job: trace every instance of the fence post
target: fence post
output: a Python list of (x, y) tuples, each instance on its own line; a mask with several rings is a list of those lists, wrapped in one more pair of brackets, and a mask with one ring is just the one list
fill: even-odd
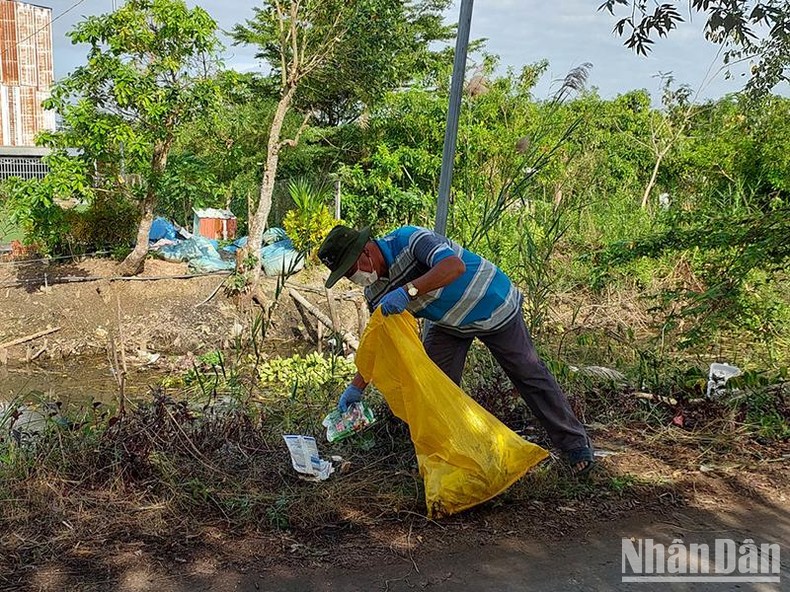
[(334, 201), (335, 211), (335, 219), (340, 219), (341, 211), (341, 183), (340, 179), (335, 179), (335, 197)]

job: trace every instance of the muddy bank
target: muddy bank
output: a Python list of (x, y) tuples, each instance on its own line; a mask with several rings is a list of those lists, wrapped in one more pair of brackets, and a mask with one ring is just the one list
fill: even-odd
[[(116, 274), (114, 261), (95, 259), (43, 267), (41, 263), (0, 267), (0, 283), (8, 286), (0, 290), (0, 344), (50, 329), (59, 329), (47, 335), (6, 349), (0, 362), (0, 401), (43, 399), (69, 405), (89, 401), (113, 402), (118, 396), (118, 388), (107, 353), (122, 346), (127, 358), (126, 396), (133, 399), (144, 397), (187, 353), (204, 351), (224, 346), (242, 320), (230, 301), (221, 295), (207, 306), (198, 306), (224, 278), (212, 276), (183, 280), (112, 282), (104, 280), (75, 283), (37, 285), (33, 280), (46, 274), (48, 284), (64, 277), (107, 277)], [(149, 261), (144, 275), (148, 277), (180, 275), (186, 271), (184, 265)]]
[[(125, 388), (127, 398), (143, 398), (169, 374), (191, 370), (196, 356), (215, 350), (229, 351), (240, 340), (249, 339), (250, 329), (263, 310), (252, 303), (243, 308), (220, 287), (227, 277), (213, 275), (183, 279), (154, 279), (188, 274), (186, 264), (148, 260), (141, 281), (113, 281), (102, 279), (86, 282), (67, 282), (68, 277), (103, 278), (117, 276), (116, 262), (104, 258), (45, 265), (39, 261), (0, 264), (0, 345), (50, 330), (46, 335), (0, 350), (0, 402), (27, 395), (67, 403), (95, 400), (109, 402), (117, 398), (118, 389), (107, 354), (124, 349), (128, 370)], [(316, 345), (315, 318), (303, 318), (288, 295), (280, 294), (271, 325), (262, 344), (266, 354), (288, 356)], [(310, 269), (293, 276), (293, 284), (306, 287), (306, 297), (329, 315), (321, 270)], [(337, 302), (335, 313), (345, 332), (358, 333), (357, 311), (353, 303), (346, 300)], [(274, 278), (265, 278), (260, 288), (271, 303), (278, 285)], [(332, 336), (327, 329), (322, 334), (324, 346)]]
[[(26, 359), (28, 347), (47, 346), (41, 357), (54, 360), (86, 354), (104, 354), (112, 337), (117, 341), (124, 340), (126, 351), (182, 352), (220, 345), (240, 318), (231, 302), (221, 297), (207, 306), (196, 307), (222, 282), (223, 277), (209, 276), (183, 280), (123, 281), (97, 281), (59, 284), (53, 282), (66, 277), (108, 277), (117, 275), (114, 261), (95, 259), (76, 263), (48, 266), (45, 272), (35, 264), (1, 268), (0, 284), (8, 286), (0, 291), (0, 343), (59, 326), (58, 331), (32, 343), (15, 347), (9, 354), (9, 362)], [(150, 260), (143, 277), (180, 276), (186, 272), (185, 265)], [(27, 283), (9, 284), (37, 278), (45, 273), (49, 284)]]
[[(227, 347), (260, 310), (257, 306), (241, 310), (236, 301), (217, 289), (225, 280), (224, 276), (210, 275), (185, 279), (154, 279), (188, 275), (186, 264), (152, 260), (146, 262), (145, 272), (133, 281), (113, 281), (102, 279), (87, 282), (57, 283), (72, 278), (104, 278), (117, 276), (117, 263), (107, 259), (87, 259), (79, 262), (47, 265), (37, 262), (0, 265), (0, 344), (57, 326), (61, 329), (45, 337), (47, 346), (41, 357), (55, 359), (84, 354), (104, 354), (111, 338), (123, 339), (126, 351), (177, 354)], [(300, 337), (302, 321), (289, 297), (281, 296), (278, 306), (277, 317), (269, 337), (275, 341)], [(321, 270), (309, 270), (293, 276), (296, 283), (322, 287)], [(269, 298), (274, 296), (276, 281), (272, 277), (262, 280), (261, 289)], [(356, 330), (356, 313), (352, 307), (340, 320), (348, 322), (348, 328)], [(25, 360), (26, 344), (14, 348), (10, 353), (11, 360)], [(45, 343), (43, 338), (28, 346), (38, 348)], [(323, 296), (315, 295), (316, 301), (325, 300)]]

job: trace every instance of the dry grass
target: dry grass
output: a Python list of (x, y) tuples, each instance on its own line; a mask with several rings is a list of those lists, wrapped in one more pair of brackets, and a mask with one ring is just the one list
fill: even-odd
[[(346, 471), (321, 484), (301, 481), (292, 469), (281, 440), (282, 428), (275, 420), (287, 414), (288, 399), (231, 408), (195, 407), (157, 393), (149, 404), (133, 409), (119, 419), (98, 418), (48, 430), (32, 448), (4, 444), (0, 479), (0, 563), (10, 567), (0, 575), (0, 586), (29, 582), (29, 567), (57, 558), (62, 565), (81, 569), (90, 564), (112, 572), (112, 561), (144, 549), (148, 555), (176, 560), (200, 549), (227, 562), (236, 554), (235, 541), (279, 538), (318, 558), (345, 537), (362, 537), (370, 544), (396, 545), (405, 527), (451, 529), (445, 536), (480, 536), (466, 526), (495, 520), (506, 528), (514, 508), (541, 515), (540, 525), (564, 531), (584, 515), (614, 516), (647, 504), (679, 503), (690, 486), (684, 479), (705, 463), (723, 464), (723, 459), (750, 458), (752, 465), (778, 458), (783, 449), (749, 443), (748, 434), (732, 417), (711, 419), (693, 431), (636, 422), (617, 435), (628, 440), (629, 452), (605, 460), (591, 481), (576, 481), (562, 462), (550, 461), (539, 466), (501, 496), (483, 506), (436, 526), (425, 520), (422, 488), (407, 427), (381, 406), (375, 410), (381, 420), (362, 436), (337, 445), (321, 444), (322, 453), (340, 455), (350, 463)], [(524, 421), (523, 411), (513, 407), (509, 421)], [(593, 434), (604, 441), (612, 435)], [(540, 439), (539, 429), (530, 437)]]
[(308, 483), (299, 479), (291, 467), (281, 439), (282, 430), (265, 420), (269, 414), (276, 416), (276, 410), (254, 405), (215, 413), (210, 407), (198, 410), (157, 393), (150, 404), (138, 407), (121, 417), (89, 423), (74, 422), (67, 430), (53, 425), (33, 446), (21, 447), (5, 442), (0, 472), (0, 561), (15, 571), (44, 559), (74, 553), (81, 558), (104, 555), (108, 546), (140, 541), (159, 548), (196, 538), (210, 526), (234, 532), (293, 530), (306, 532), (328, 528), (358, 528), (398, 511), (421, 512), (420, 486), (406, 429), (395, 422), (381, 421), (362, 442), (364, 449), (353, 443), (321, 446), (323, 452), (341, 455), (350, 463), (345, 474), (324, 483)]

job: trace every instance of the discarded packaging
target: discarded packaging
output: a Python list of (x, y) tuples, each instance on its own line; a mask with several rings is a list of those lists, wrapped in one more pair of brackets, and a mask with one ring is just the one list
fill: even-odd
[(284, 439), (288, 447), (291, 456), (292, 466), (298, 473), (309, 476), (315, 480), (324, 481), (335, 471), (332, 462), (320, 458), (315, 439), (311, 436), (295, 435), (283, 435)]
[(732, 366), (728, 364), (712, 363), (709, 372), (709, 379), (707, 385), (706, 397), (709, 398), (723, 394), (726, 382), (731, 378), (736, 377), (741, 375), (741, 371), (738, 367)]
[(349, 406), (346, 412), (342, 412), (338, 409), (334, 410), (326, 416), (322, 422), (322, 425), (327, 428), (327, 441), (332, 442), (339, 441), (364, 429), (376, 421), (371, 409), (363, 402), (358, 402)]

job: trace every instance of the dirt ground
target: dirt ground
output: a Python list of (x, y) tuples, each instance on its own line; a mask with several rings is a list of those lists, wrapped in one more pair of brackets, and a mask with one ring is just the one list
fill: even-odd
[[(31, 565), (22, 586), (0, 586), (1, 590), (238, 591), (465, 590), (658, 590), (645, 584), (620, 583), (620, 537), (648, 536), (667, 543), (676, 537), (695, 543), (728, 536), (783, 543), (783, 589), (788, 583), (790, 524), (790, 446), (747, 443), (736, 453), (718, 454), (713, 446), (706, 450), (673, 426), (649, 435), (625, 426), (590, 426), (597, 447), (605, 452), (588, 494), (564, 502), (530, 499), (529, 476), (500, 497), (470, 511), (433, 523), (417, 512), (394, 509), (382, 517), (350, 516), (315, 531), (234, 531), (216, 524), (165, 546), (129, 536), (124, 542), (113, 541), (103, 557), (82, 554), (79, 545), (64, 557)], [(44, 348), (44, 339), (8, 349), (8, 367), (19, 369), (22, 364), (34, 373), (64, 359), (105, 361), (110, 338), (123, 341), (132, 365), (165, 372), (189, 355), (227, 345), (256, 311), (242, 311), (220, 291), (208, 304), (200, 306), (224, 279), (220, 275), (180, 280), (59, 282), (72, 277), (115, 277), (115, 264), (108, 260), (89, 260), (61, 265), (0, 265), (0, 343), (54, 327), (62, 329), (46, 337), (46, 347), (35, 362), (25, 366), (25, 358)], [(289, 298), (282, 297), (269, 343), (287, 353), (308, 338), (304, 323)], [(183, 275), (187, 266), (149, 260), (143, 277)], [(356, 310), (347, 302), (339, 313), (346, 328), (356, 333)], [(318, 288), (321, 284), (320, 272), (297, 275), (293, 283)], [(661, 589), (727, 590), (720, 585), (671, 587), (664, 584)], [(774, 584), (737, 585), (738, 590), (779, 590)], [(307, 291), (306, 296), (326, 309), (324, 295)], [(272, 294), (276, 283), (267, 279), (265, 289)]]
[[(790, 490), (787, 472), (789, 449), (745, 448), (741, 456), (722, 458), (720, 463), (699, 464), (698, 453), (681, 444), (655, 445), (621, 427), (594, 430), (595, 443), (607, 453), (593, 479), (591, 492), (578, 499), (560, 502), (529, 500), (523, 489), (531, 487), (529, 475), (499, 498), (461, 514), (433, 522), (414, 512), (393, 510), (386, 520), (351, 515), (342, 526), (330, 524), (311, 532), (230, 532), (218, 526), (191, 534), (191, 539), (172, 543), (169, 550), (154, 552), (142, 539), (115, 543), (99, 561), (95, 556), (80, 558), (79, 548), (60, 560), (31, 566), (26, 585), (25, 590), (115, 590), (128, 592), (321, 591), (493, 590), (497, 591), (550, 590), (785, 590), (790, 577), (787, 543), (790, 538)], [(621, 539), (625, 537), (651, 538), (666, 545), (675, 540), (713, 544), (715, 538), (753, 539), (757, 543), (782, 544), (782, 584), (622, 584), (621, 579)]]
[[(82, 356), (105, 358), (111, 337), (117, 345), (122, 339), (132, 367), (151, 366), (165, 368), (167, 364), (190, 352), (199, 353), (228, 346), (249, 324), (250, 317), (262, 312), (256, 305), (242, 311), (221, 289), (209, 302), (202, 304), (226, 278), (222, 274), (184, 279), (152, 279), (160, 277), (189, 275), (187, 264), (150, 259), (146, 263), (145, 272), (135, 280), (105, 279), (94, 281), (74, 281), (90, 278), (117, 278), (116, 262), (108, 259), (86, 259), (79, 261), (48, 265), (39, 262), (0, 261), (0, 344), (55, 327), (61, 330), (36, 340), (8, 349), (8, 363), (23, 362), (47, 345), (35, 362)], [(308, 338), (303, 321), (290, 298), (284, 295), (278, 300), (278, 310), (266, 342), (269, 347), (292, 350), (296, 342), (304, 343)], [(323, 284), (320, 272), (310, 270), (295, 275), (291, 285), (305, 285), (319, 291)], [(351, 303), (338, 303), (341, 322), (346, 329), (357, 333), (356, 309)], [(305, 297), (326, 309), (326, 298), (323, 294), (307, 292)], [(264, 292), (272, 298), (276, 285), (275, 279), (266, 278), (262, 286)], [(156, 364), (150, 362), (158, 354)]]

